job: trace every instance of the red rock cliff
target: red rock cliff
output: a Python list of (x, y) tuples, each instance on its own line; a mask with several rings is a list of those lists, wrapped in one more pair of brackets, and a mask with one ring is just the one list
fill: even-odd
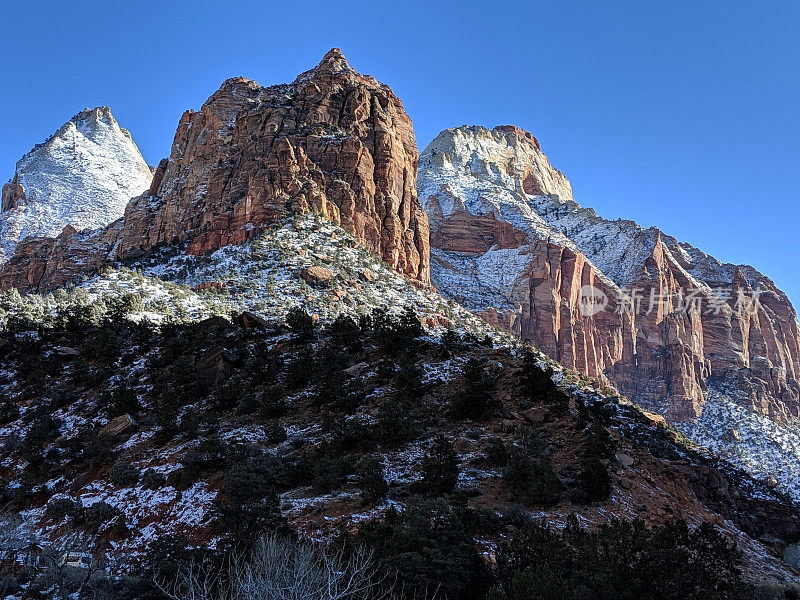
[[(137, 257), (160, 245), (188, 242), (188, 252), (197, 254), (244, 241), (269, 224), (283, 219), (288, 213), (316, 211), (344, 227), (397, 271), (424, 284), (429, 282), (428, 221), (417, 197), (416, 184), (418, 154), (411, 121), (389, 87), (352, 69), (338, 49), (330, 50), (315, 69), (300, 75), (292, 84), (264, 88), (244, 78), (229, 79), (197, 112), (187, 111), (180, 120), (169, 159), (159, 166), (149, 192), (129, 202), (113, 255), (103, 254), (103, 261)], [(24, 291), (52, 289), (63, 283), (63, 277), (51, 277), (52, 267), (41, 262), (52, 261), (70, 273), (82, 270), (50, 240), (39, 241), (43, 248), (26, 247), (13, 257), (0, 275), (0, 287), (17, 287)], [(96, 268), (96, 260), (90, 260), (91, 269)]]
[[(800, 328), (792, 303), (770, 280), (751, 268), (727, 265), (654, 229), (643, 229), (631, 221), (607, 221), (574, 202), (568, 180), (550, 165), (532, 134), (508, 125), (489, 130), (479, 127), (463, 127), (442, 132), (420, 156), (419, 192), (430, 219), (433, 283), (493, 324), (515, 331), (566, 366), (616, 386), (623, 393), (679, 421), (699, 415), (711, 386), (731, 395), (741, 403), (781, 423), (800, 416)], [(581, 310), (587, 288), (609, 301), (607, 308), (596, 312)], [(740, 300), (759, 298), (750, 311), (741, 309)]]

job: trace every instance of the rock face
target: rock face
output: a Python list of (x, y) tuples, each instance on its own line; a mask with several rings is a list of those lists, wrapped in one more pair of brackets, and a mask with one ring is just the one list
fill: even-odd
[(152, 174), (128, 132), (121, 128), (107, 107), (86, 109), (71, 119), (44, 143), (36, 146), (18, 162), (13, 180), (3, 186), (0, 216), (0, 265), (8, 260), (19, 242), (27, 237), (56, 237), (68, 224), (78, 230), (102, 228), (121, 217), (129, 200), (147, 190), (151, 184)]
[(99, 272), (111, 262), (122, 230), (122, 220), (119, 219), (107, 227), (93, 231), (81, 233), (69, 224), (54, 238), (43, 237), (23, 239), (17, 246), (13, 255), (0, 271), (0, 290), (16, 288), (24, 292), (38, 290), (49, 290), (69, 284), (84, 274), (91, 274)]
[(437, 287), (489, 321), (520, 334), (566, 366), (614, 385), (624, 394), (657, 409), (676, 421), (700, 414), (710, 385), (730, 393), (741, 403), (781, 423), (800, 415), (800, 333), (796, 313), (788, 299), (769, 279), (750, 267), (725, 264), (653, 228), (645, 230), (632, 221), (608, 221), (574, 202), (568, 179), (551, 165), (532, 134), (507, 125), (492, 129), (465, 127), (443, 131), (421, 155), (418, 188), (430, 221), (432, 280)]
[[(429, 281), (428, 222), (416, 193), (418, 153), (411, 122), (401, 103), (388, 87), (353, 70), (337, 48), (330, 51), (316, 68), (300, 75), (292, 84), (264, 88), (249, 79), (237, 78), (226, 81), (198, 112), (187, 111), (180, 120), (169, 159), (160, 164), (147, 191), (128, 204), (111, 259), (126, 259), (144, 255), (159, 246), (187, 242), (189, 253), (202, 254), (225, 245), (244, 242), (260, 230), (294, 212), (305, 213), (314, 211), (342, 225), (369, 249), (378, 254), (397, 271), (426, 285)], [(53, 270), (32, 257), (50, 256), (69, 272), (81, 269), (66, 266), (71, 257), (60, 254), (51, 239), (16, 255), (0, 276), (2, 288), (16, 286), (26, 291), (51, 289), (61, 283), (47, 276)], [(30, 269), (46, 274), (37, 279)]]

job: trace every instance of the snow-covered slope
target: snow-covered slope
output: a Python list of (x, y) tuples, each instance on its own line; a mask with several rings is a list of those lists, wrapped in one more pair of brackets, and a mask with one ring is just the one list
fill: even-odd
[[(553, 211), (542, 210), (543, 206), (575, 206), (569, 182), (561, 172), (551, 166), (535, 138), (528, 133), (513, 127), (497, 127), (491, 130), (478, 126), (465, 126), (441, 132), (420, 155), (417, 184), (420, 200), (428, 215), (431, 229), (432, 279), (445, 295), (453, 295), (469, 309), (479, 311), (492, 307), (504, 310), (522, 301), (516, 288), (526, 286), (532, 243), (545, 241), (569, 248), (577, 254), (583, 248), (562, 230), (565, 221), (551, 218)], [(525, 236), (515, 247), (494, 246), (483, 251), (463, 251), (468, 245), (439, 243), (437, 236), (448, 228), (448, 222), (457, 222), (462, 215), (486, 218), (508, 223)], [(592, 209), (582, 209), (575, 221), (600, 220)], [(455, 229), (449, 236), (465, 238), (465, 231)], [(604, 277), (605, 271), (601, 268), (597, 276)], [(616, 289), (611, 280), (605, 282)]]
[(3, 189), (3, 211), (0, 215), (0, 265), (9, 259), (18, 241), (30, 236), (57, 236), (68, 223), (80, 230), (102, 227), (122, 216), (127, 202), (148, 189), (152, 179), (152, 174), (128, 131), (121, 128), (107, 107), (83, 110), (64, 125), (44, 143), (36, 146), (18, 162), (14, 178)]
[[(797, 500), (800, 494), (794, 480), (798, 470), (797, 391), (800, 386), (800, 329), (795, 311), (785, 294), (767, 277), (750, 266), (726, 264), (654, 227), (645, 228), (630, 220), (609, 220), (576, 203), (566, 177), (551, 165), (532, 134), (508, 125), (490, 129), (466, 126), (442, 131), (420, 155), (417, 185), (421, 202), (429, 215), (431, 238), (431, 277), (440, 291), (493, 323), (511, 328), (564, 365), (594, 376), (605, 375), (622, 393), (678, 422), (688, 437), (714, 450), (721, 458), (774, 485)], [(620, 306), (634, 307), (630, 326), (614, 319), (609, 310), (592, 321), (574, 310), (582, 286), (595, 286)], [(702, 309), (689, 320), (677, 299), (691, 293), (703, 299)], [(756, 312), (736, 309), (737, 293), (747, 294), (747, 285), (752, 288)], [(651, 299), (668, 298), (674, 306), (657, 315)], [(733, 440), (730, 429), (741, 429), (742, 439)], [(645, 301), (638, 306), (631, 301), (636, 292)], [(681, 357), (670, 362), (664, 356)]]

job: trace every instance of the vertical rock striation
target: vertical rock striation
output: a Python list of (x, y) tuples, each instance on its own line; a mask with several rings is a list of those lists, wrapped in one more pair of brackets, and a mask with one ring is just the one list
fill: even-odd
[[(800, 415), (800, 333), (796, 313), (787, 297), (767, 278), (750, 267), (725, 264), (653, 228), (647, 230), (628, 220), (607, 221), (574, 201), (568, 179), (550, 164), (533, 135), (510, 125), (489, 130), (478, 126), (445, 130), (421, 153), (418, 183), (421, 200), (430, 218), (432, 280), (440, 289), (492, 323), (517, 332), (568, 367), (615, 385), (622, 393), (658, 409), (674, 420), (690, 419), (701, 412), (710, 385), (726, 391), (742, 403), (781, 423)], [(609, 301), (601, 310), (586, 310), (586, 289)], [(749, 310), (741, 303), (759, 297)]]
[(332, 49), (316, 68), (300, 75), (292, 84), (263, 88), (245, 78), (230, 79), (196, 112), (186, 112), (180, 122), (169, 160), (164, 166), (157, 189), (131, 203), (126, 212), (126, 225), (118, 252), (121, 258), (139, 255), (158, 245), (191, 239), (189, 252), (202, 253), (230, 243), (241, 243), (262, 227), (283, 218), (289, 212), (316, 211), (333, 221), (338, 222), (400, 273), (428, 283), (427, 218), (418, 201), (415, 184), (418, 156), (412, 125), (400, 101), (388, 87), (353, 70), (338, 49)]

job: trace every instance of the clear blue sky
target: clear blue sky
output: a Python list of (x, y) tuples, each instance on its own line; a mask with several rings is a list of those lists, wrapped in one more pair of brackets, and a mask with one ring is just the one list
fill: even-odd
[(515, 124), (535, 133), (552, 162), (571, 179), (577, 200), (607, 217), (633, 218), (645, 226), (654, 225), (729, 262), (754, 264), (800, 303), (800, 285), (796, 246), (800, 224), (800, 2), (793, 1), (643, 2), (639, 1), (419, 2), (215, 2), (7, 2), (2, 7), (4, 27), (0, 42), (0, 180), (11, 178), (15, 161), (84, 106), (109, 105), (152, 165), (168, 153), (179, 115), (187, 108), (198, 108), (227, 76), (246, 75), (264, 85), (289, 81), (315, 64), (330, 47), (341, 47), (353, 67), (392, 86), (413, 119), (420, 150), (443, 128), (465, 124)]

